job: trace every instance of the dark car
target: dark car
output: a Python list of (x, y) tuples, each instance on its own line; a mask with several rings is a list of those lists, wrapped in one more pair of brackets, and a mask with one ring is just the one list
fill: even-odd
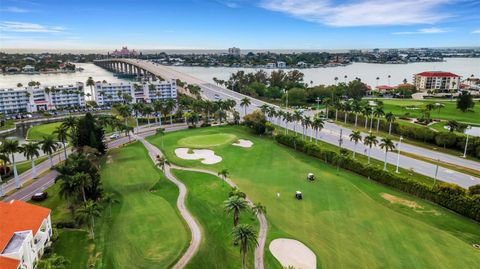
[(47, 199), (48, 195), (48, 193), (46, 192), (38, 192), (40, 193), (35, 193), (31, 198), (31, 200), (36, 201), (43, 201)]

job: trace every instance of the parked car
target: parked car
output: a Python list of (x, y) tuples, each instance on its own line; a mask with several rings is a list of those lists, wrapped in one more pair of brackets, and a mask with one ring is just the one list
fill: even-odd
[(48, 195), (48, 193), (46, 192), (40, 192), (38, 193), (34, 193), (36, 194), (32, 195), (31, 200), (36, 201), (43, 201), (47, 199)]
[(113, 134), (109, 137), (109, 138), (113, 140), (114, 139), (118, 139), (119, 137), (120, 136), (116, 133), (115, 133)]

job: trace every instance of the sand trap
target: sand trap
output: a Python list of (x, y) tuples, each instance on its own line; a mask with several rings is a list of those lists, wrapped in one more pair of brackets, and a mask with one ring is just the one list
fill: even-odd
[(241, 147), (245, 148), (249, 148), (253, 146), (253, 142), (252, 142), (249, 140), (239, 139), (238, 141), (232, 144), (232, 145)]
[(187, 148), (178, 148), (175, 150), (175, 154), (180, 158), (187, 160), (202, 160), (201, 163), (206, 164), (213, 164), (218, 163), (222, 161), (222, 158), (214, 153), (215, 152), (211, 150), (201, 149), (196, 149), (192, 150), (193, 152), (194, 153), (189, 153), (189, 149)]
[(283, 267), (293, 266), (297, 269), (316, 269), (316, 257), (314, 253), (309, 248), (299, 241), (291, 239), (280, 238), (274, 240), (270, 243), (269, 248), (274, 257), (280, 262)]

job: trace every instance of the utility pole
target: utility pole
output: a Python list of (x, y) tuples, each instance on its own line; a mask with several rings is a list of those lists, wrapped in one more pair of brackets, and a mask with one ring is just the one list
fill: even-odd
[[(469, 138), (469, 135), (467, 134), (465, 146), (464, 151), (463, 158), (466, 158), (467, 151)], [(468, 126), (467, 129), (471, 127), (469, 126)]]
[(343, 129), (340, 129), (340, 133), (339, 144), (340, 149), (342, 149), (343, 137), (342, 139)]
[(440, 159), (437, 159), (435, 174), (434, 178), (434, 182), (433, 186), (435, 186), (437, 178), (439, 166)]
[(316, 98), (317, 106), (317, 110), (321, 109), (320, 108), (319, 105), (320, 101), (321, 101), (319, 97)]
[(397, 146), (398, 151), (397, 156), (396, 171), (396, 173), (399, 173), (399, 165), (400, 157), (401, 149), (401, 145), (403, 138), (403, 136), (400, 136), (400, 138), (399, 142)]

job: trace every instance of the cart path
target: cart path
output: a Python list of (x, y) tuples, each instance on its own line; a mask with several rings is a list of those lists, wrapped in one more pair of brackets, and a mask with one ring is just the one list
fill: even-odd
[[(258, 237), (258, 245), (255, 250), (255, 269), (264, 269), (264, 250), (268, 228), (268, 224), (266, 218), (264, 214), (260, 214), (256, 216), (259, 220), (260, 226)], [(192, 168), (181, 167), (174, 165), (170, 165), (170, 168), (187, 171), (204, 173), (212, 175), (218, 177), (223, 180), (217, 173), (207, 170)], [(229, 177), (224, 180), (232, 187), (238, 187)], [(246, 201), (253, 207), (253, 202), (247, 196)]]
[[(172, 268), (179, 269), (185, 267), (198, 250), (201, 242), (202, 236), (200, 227), (195, 219), (188, 210), (185, 205), (185, 198), (187, 193), (187, 189), (185, 185), (172, 175), (170, 165), (165, 164), (164, 171), (165, 176), (179, 188), (179, 195), (177, 199), (177, 206), (182, 216), (188, 225), (192, 235), (190, 244), (188, 248), (184, 254)], [(145, 147), (148, 151), (151, 158), (154, 163), (156, 162), (156, 156), (163, 156), (162, 152), (157, 148), (148, 142), (142, 137), (136, 135), (136, 137)]]

